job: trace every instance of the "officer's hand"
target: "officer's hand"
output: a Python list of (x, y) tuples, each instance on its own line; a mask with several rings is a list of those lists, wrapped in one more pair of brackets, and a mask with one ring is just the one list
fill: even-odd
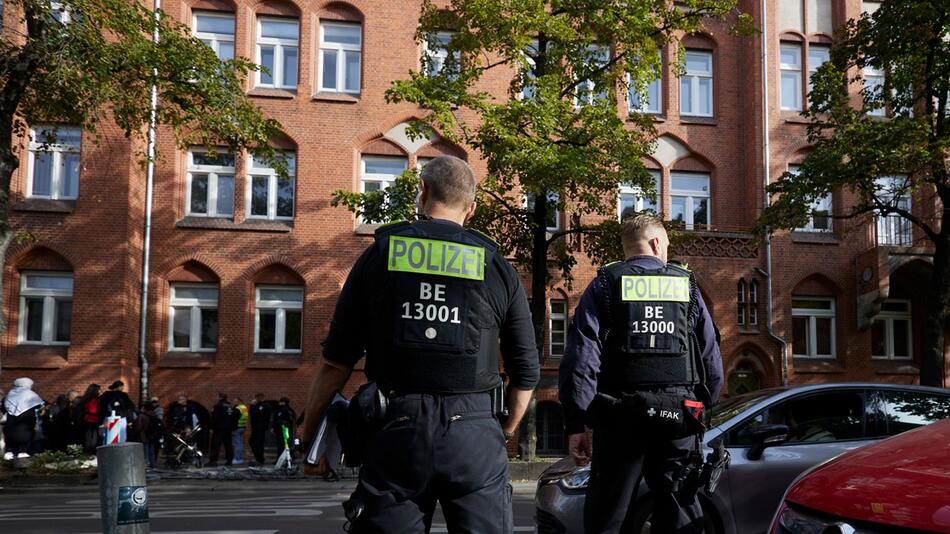
[(572, 434), (568, 436), (569, 453), (576, 466), (585, 466), (590, 462), (591, 456), (590, 442), (589, 441), (586, 433), (580, 433), (576, 434)]

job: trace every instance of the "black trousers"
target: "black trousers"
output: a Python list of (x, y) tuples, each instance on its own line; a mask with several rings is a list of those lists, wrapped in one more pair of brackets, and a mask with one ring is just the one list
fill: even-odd
[(211, 443), (210, 463), (216, 463), (218, 459), (221, 445), (225, 447), (226, 460), (228, 464), (232, 464), (234, 453), (231, 431), (216, 431), (213, 432)]
[(689, 453), (697, 448), (696, 436), (679, 439), (659, 439), (645, 434), (625, 421), (598, 422), (594, 429), (591, 474), (584, 510), (585, 532), (591, 534), (633, 532), (632, 520), (636, 514), (635, 505), (641, 475), (653, 495), (652, 531), (667, 534), (691, 534), (704, 532), (704, 518), (695, 491), (685, 487), (673, 493), (673, 479), (688, 461)]
[(261, 429), (256, 429), (252, 427), (251, 434), (249, 440), (249, 444), (252, 450), (256, 462), (263, 464), (265, 460), (264, 455), (265, 443), (266, 427)]
[(364, 512), (353, 525), (352, 533), (414, 534), (429, 532), (436, 503), (441, 503), (449, 533), (508, 534), (513, 532), (510, 484), (508, 480), (507, 451), (501, 426), (491, 413), (489, 393), (460, 395), (407, 395), (392, 399), (382, 429), (373, 436), (367, 446), (364, 463), (352, 499), (363, 504)]

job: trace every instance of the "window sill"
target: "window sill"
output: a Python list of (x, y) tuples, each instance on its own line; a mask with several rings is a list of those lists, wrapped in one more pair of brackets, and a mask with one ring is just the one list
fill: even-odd
[(741, 335), (758, 335), (760, 332), (758, 327), (748, 326), (738, 326), (738, 333)]
[(795, 373), (806, 374), (835, 374), (844, 373), (844, 368), (836, 359), (828, 358), (793, 358), (793, 368)]
[(912, 360), (898, 360), (876, 359), (872, 359), (872, 364), (876, 374), (911, 375), (919, 375), (920, 371), (919, 366)]
[(806, 117), (803, 117), (798, 111), (786, 110), (781, 111), (781, 117), (783, 122), (793, 124), (810, 124), (814, 121)]
[(246, 366), (247, 368), (256, 369), (296, 369), (300, 367), (302, 363), (302, 358), (300, 354), (295, 355), (262, 353), (255, 352), (253, 356)]
[(186, 217), (176, 222), (176, 228), (189, 228), (234, 231), (256, 231), (284, 233), (289, 232), (293, 229), (293, 221), (248, 219), (240, 223), (235, 222), (231, 219), (219, 218), (193, 217)]
[[(665, 115), (660, 113), (647, 113), (643, 115), (651, 117), (654, 123), (664, 123), (668, 120)], [(636, 122), (635, 116), (638, 114), (630, 113), (627, 117), (627, 122)]]
[(15, 211), (40, 212), (61, 213), (70, 213), (74, 212), (76, 205), (76, 200), (53, 200), (47, 199), (29, 198), (15, 204), (11, 207)]
[(360, 94), (325, 92), (319, 92), (312, 96), (312, 101), (340, 102), (347, 103), (358, 103), (360, 100)]
[(5, 369), (59, 369), (67, 366), (68, 346), (60, 345), (56, 346), (46, 345), (15, 345), (8, 353), (2, 362)]
[(681, 116), (680, 121), (681, 124), (693, 124), (697, 125), (718, 126), (720, 121), (715, 117), (684, 116)]
[(792, 231), (791, 234), (792, 241), (795, 243), (800, 243), (826, 245), (839, 245), (840, 241), (833, 232), (820, 232), (798, 231)]
[(264, 88), (266, 87), (256, 87), (249, 91), (247, 96), (268, 98), (287, 99), (294, 99), (297, 95), (296, 89)]
[(355, 235), (367, 235), (371, 236), (375, 234), (375, 232), (382, 224), (360, 223), (354, 230)]
[(169, 351), (157, 362), (157, 366), (163, 368), (213, 368), (216, 352), (189, 352)]

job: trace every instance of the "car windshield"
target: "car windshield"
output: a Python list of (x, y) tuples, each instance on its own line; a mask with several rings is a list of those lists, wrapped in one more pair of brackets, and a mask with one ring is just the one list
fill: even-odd
[(707, 426), (710, 428), (718, 426), (728, 421), (746, 409), (755, 404), (768, 397), (783, 391), (781, 388), (773, 388), (769, 389), (763, 389), (729, 398), (721, 402), (712, 408), (709, 413), (709, 422)]

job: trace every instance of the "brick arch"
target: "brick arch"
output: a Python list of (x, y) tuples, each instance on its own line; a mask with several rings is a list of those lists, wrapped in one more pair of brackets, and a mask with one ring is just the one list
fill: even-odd
[(742, 363), (748, 363), (754, 372), (759, 376), (762, 388), (773, 387), (777, 384), (777, 370), (771, 359), (767, 357), (767, 352), (753, 342), (746, 342), (738, 347), (733, 353), (726, 364), (724, 371), (727, 381)]
[(715, 51), (719, 45), (718, 40), (710, 33), (703, 31), (699, 31), (683, 38), (682, 43), (685, 48), (705, 49)]
[(664, 166), (658, 162), (654, 157), (650, 156), (642, 156), (641, 159), (645, 167), (649, 170), (662, 172)]
[(821, 273), (810, 273), (797, 281), (792, 287), (791, 295), (798, 294), (831, 297), (836, 297), (841, 294), (841, 289), (831, 278)]
[(672, 170), (690, 170), (688, 169), (676, 169), (681, 162), (694, 162), (707, 167), (708, 172), (721, 167), (721, 163), (715, 160), (715, 156), (708, 156), (696, 150), (690, 143), (679, 136), (669, 132), (662, 134), (662, 137), (668, 137), (686, 149), (688, 153), (672, 161), (668, 168)]
[(165, 278), (171, 282), (205, 282), (220, 283), (220, 277), (216, 272), (200, 262), (193, 260), (189, 260), (169, 271)]
[(408, 155), (402, 147), (395, 143), (383, 137), (380, 137), (370, 141), (359, 149), (359, 153), (364, 154), (408, 157)]
[(416, 157), (436, 157), (444, 155), (448, 155), (456, 157), (468, 162), (468, 152), (458, 145), (440, 137), (417, 150)]
[(213, 258), (201, 253), (192, 253), (194, 254), (181, 255), (164, 263), (161, 268), (154, 270), (161, 278), (168, 279), (177, 271), (189, 265), (198, 270), (205, 270), (208, 274), (213, 275), (215, 281), (220, 281), (221, 277), (219, 273), (224, 272), (224, 270)]
[(365, 19), (364, 11), (352, 3), (336, 0), (332, 0), (316, 7), (315, 11), (321, 20), (335, 21), (356, 22), (362, 23)]
[(296, 17), (300, 18), (305, 9), (302, 3), (295, 0), (260, 0), (251, 5), (252, 10), (256, 16), (261, 15), (272, 15), (279, 16)]
[(256, 282), (269, 275), (273, 274), (277, 274), (285, 276), (289, 279), (295, 280), (295, 283), (306, 284), (306, 279), (303, 274), (303, 270), (289, 257), (285, 256), (268, 256), (254, 263), (240, 277), (250, 282)]
[(378, 138), (383, 138), (387, 132), (401, 123), (419, 119), (418, 115), (406, 113), (408, 114), (399, 115), (394, 118), (383, 123), (376, 128), (358, 135), (353, 138), (353, 147), (359, 150), (368, 143)]
[(787, 163), (796, 165), (801, 163), (810, 154), (814, 147), (807, 139), (802, 139), (792, 145), (788, 151), (790, 155), (787, 159)]
[(74, 271), (74, 266), (78, 264), (77, 259), (70, 253), (47, 244), (30, 243), (13, 247), (8, 251), (6, 264), (16, 269), (29, 268), (40, 268), (50, 270), (57, 270), (55, 269)]
[(782, 30), (779, 37), (780, 41), (795, 42), (800, 44), (807, 40), (807, 36), (803, 32), (796, 30), (791, 29), (787, 30)]

